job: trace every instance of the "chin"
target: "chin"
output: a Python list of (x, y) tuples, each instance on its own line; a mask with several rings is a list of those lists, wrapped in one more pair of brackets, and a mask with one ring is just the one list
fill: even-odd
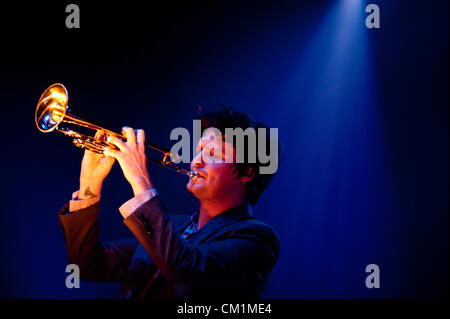
[(205, 187), (206, 186), (202, 183), (198, 181), (193, 181), (190, 179), (188, 183), (186, 185), (186, 189), (196, 197), (198, 196), (196, 195), (202, 192), (202, 191)]

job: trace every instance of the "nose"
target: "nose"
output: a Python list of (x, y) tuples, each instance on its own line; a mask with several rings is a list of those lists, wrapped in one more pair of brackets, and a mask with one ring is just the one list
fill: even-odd
[(198, 169), (199, 168), (203, 168), (204, 166), (203, 157), (202, 159), (201, 152), (198, 152), (194, 158), (193, 159), (190, 165), (190, 169), (193, 171)]

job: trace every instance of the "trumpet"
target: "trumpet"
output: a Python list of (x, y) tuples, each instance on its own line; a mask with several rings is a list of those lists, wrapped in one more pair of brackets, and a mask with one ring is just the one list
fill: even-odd
[[(106, 148), (118, 149), (114, 144), (106, 142), (109, 135), (126, 141), (125, 136), (98, 123), (76, 115), (70, 112), (68, 104), (68, 93), (63, 84), (55, 83), (46, 89), (41, 96), (38, 102), (35, 114), (35, 122), (38, 129), (42, 132), (47, 133), (56, 130), (68, 136), (73, 138), (73, 144), (78, 147), (89, 150), (96, 153), (102, 154)], [(149, 163), (170, 169), (178, 173), (189, 176), (193, 180), (197, 179), (197, 172), (183, 169), (174, 164), (172, 158), (177, 159), (178, 157), (166, 149), (156, 144), (145, 142), (146, 148), (161, 153), (162, 159), (158, 159), (151, 157), (147, 157)], [(68, 127), (67, 124), (86, 128), (101, 133), (94, 136), (80, 133)]]

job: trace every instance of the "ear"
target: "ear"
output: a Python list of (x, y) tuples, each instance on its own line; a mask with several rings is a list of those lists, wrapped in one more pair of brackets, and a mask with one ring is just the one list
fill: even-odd
[(255, 171), (253, 167), (248, 167), (243, 176), (240, 177), (241, 182), (245, 184), (246, 183), (254, 179), (255, 175)]

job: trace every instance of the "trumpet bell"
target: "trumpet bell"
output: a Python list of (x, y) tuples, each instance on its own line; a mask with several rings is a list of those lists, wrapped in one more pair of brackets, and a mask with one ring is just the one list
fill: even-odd
[(68, 106), (68, 93), (66, 89), (63, 85), (59, 83), (55, 83), (45, 90), (39, 99), (35, 114), (35, 121), (38, 128), (41, 132), (50, 132), (57, 128), (58, 124), (62, 121), (66, 113)]

